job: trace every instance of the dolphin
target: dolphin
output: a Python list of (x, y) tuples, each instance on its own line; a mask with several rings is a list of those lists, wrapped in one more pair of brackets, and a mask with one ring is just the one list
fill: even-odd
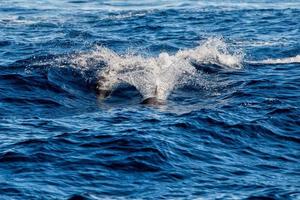
[(156, 86), (154, 94), (154, 96), (146, 98), (141, 102), (141, 104), (152, 105), (164, 105), (165, 103), (165, 101), (161, 99), (157, 98), (158, 94), (157, 96), (158, 92), (158, 87)]
[(151, 97), (144, 99), (141, 103), (141, 104), (150, 105), (165, 105), (165, 101), (162, 100), (157, 98), (158, 97)]
[[(157, 95), (158, 88), (156, 86), (155, 90), (154, 95), (151, 97), (146, 98), (142, 100), (140, 104), (149, 105), (164, 105), (165, 103), (165, 101), (161, 99), (158, 98)], [(97, 84), (96, 90), (97, 92), (98, 98), (103, 99), (107, 98), (112, 92), (112, 90), (108, 89), (101, 89), (100, 84)]]
[(104, 99), (108, 97), (111, 93), (113, 91), (109, 90), (105, 90), (101, 89), (102, 90), (97, 90), (97, 94), (100, 99)]
[(97, 82), (96, 86), (96, 90), (98, 97), (98, 98), (103, 99), (107, 98), (111, 93), (112, 91), (112, 87), (108, 84), (106, 83), (108, 83), (108, 79), (104, 76), (100, 76), (100, 81)]

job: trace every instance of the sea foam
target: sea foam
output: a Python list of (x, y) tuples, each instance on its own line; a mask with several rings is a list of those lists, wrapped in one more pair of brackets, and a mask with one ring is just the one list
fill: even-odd
[(287, 64), (300, 63), (300, 55), (296, 55), (298, 56), (284, 58), (272, 59), (267, 59), (259, 61), (248, 61), (248, 63), (253, 64)]

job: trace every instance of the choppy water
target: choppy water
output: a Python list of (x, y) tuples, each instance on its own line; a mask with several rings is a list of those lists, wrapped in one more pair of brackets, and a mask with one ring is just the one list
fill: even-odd
[[(0, 1), (0, 199), (137, 199), (300, 199), (300, 43), (300, 1), (295, 1), (210, 1), (102, 1), (82, 0), (78, 1), (56, 0), (39, 1), (29, 0)], [(152, 106), (139, 104), (143, 99), (152, 96), (156, 86), (159, 98), (165, 100), (165, 105)], [(100, 83), (101, 87), (113, 88), (113, 93), (105, 100), (98, 98), (96, 86)]]

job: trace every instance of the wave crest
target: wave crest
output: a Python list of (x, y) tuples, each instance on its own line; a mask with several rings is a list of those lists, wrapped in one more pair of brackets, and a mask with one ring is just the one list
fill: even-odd
[(283, 58), (273, 59), (269, 59), (258, 61), (248, 61), (248, 63), (253, 64), (287, 64), (300, 63), (300, 55), (296, 55), (298, 56)]

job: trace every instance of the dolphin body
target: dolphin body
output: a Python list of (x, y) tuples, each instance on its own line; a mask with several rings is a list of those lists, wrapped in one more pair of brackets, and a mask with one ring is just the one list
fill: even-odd
[(157, 98), (158, 97), (151, 97), (144, 99), (141, 103), (141, 104), (152, 105), (164, 105), (165, 103), (166, 102), (162, 100)]
[(97, 92), (98, 98), (103, 99), (104, 99), (110, 95), (112, 91), (111, 90), (97, 89)]
[[(156, 87), (153, 97), (149, 97), (142, 100), (141, 103), (141, 104), (148, 105), (164, 105), (165, 103), (165, 101), (158, 98), (157, 97), (157, 87)], [(111, 94), (112, 90), (103, 89), (99, 89), (99, 87), (97, 87), (97, 94), (100, 99), (104, 99), (108, 97)]]
[(141, 103), (141, 104), (154, 105), (164, 105), (165, 103), (165, 101), (161, 99), (158, 98), (158, 88), (156, 85), (154, 93), (152, 97), (145, 98)]

